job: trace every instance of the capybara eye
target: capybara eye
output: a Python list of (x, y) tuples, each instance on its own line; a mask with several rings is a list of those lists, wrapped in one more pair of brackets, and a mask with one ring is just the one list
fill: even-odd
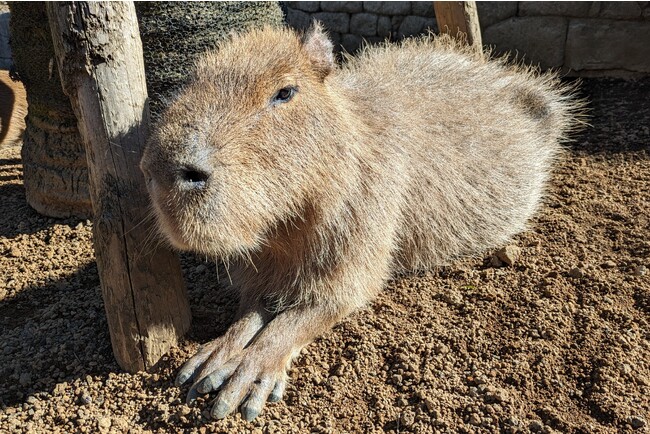
[(297, 91), (296, 87), (289, 86), (279, 90), (275, 95), (272, 100), (273, 103), (285, 103), (291, 100)]

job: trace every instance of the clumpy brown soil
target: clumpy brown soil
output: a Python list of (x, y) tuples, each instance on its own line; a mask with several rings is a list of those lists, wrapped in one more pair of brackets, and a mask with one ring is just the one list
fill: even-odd
[(544, 432), (595, 433), (648, 432), (650, 424), (650, 79), (633, 82), (600, 79), (585, 81), (582, 92), (592, 100), (592, 127), (579, 136), (556, 171), (546, 204), (529, 231), (513, 241), (514, 266), (502, 266), (489, 255), (424, 274), (395, 279), (372, 305), (347, 319), (306, 349), (290, 372), (291, 381), (284, 402), (268, 405), (262, 415), (251, 424), (237, 416), (216, 422), (205, 418), (206, 400), (191, 408), (183, 405), (186, 389), (171, 386), (176, 370), (198, 345), (226, 330), (236, 302), (217, 282), (215, 266), (189, 255), (182, 258), (195, 320), (187, 341), (162, 361), (154, 373), (123, 374), (113, 360), (92, 249), (90, 222), (44, 218), (25, 204), (19, 148), (0, 149), (0, 432), (157, 432), (333, 432)]

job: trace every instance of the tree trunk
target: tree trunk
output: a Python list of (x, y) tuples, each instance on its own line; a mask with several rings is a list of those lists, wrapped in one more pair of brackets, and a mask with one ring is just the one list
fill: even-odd
[(434, 7), (435, 15), (438, 26), (441, 33), (447, 33), (454, 37), (460, 37), (465, 38), (467, 43), (478, 50), (482, 50), (482, 40), (476, 3), (475, 1), (458, 2), (446, 1), (434, 1)]
[(259, 27), (266, 25), (281, 26), (285, 22), (278, 2), (267, 1), (245, 2), (206, 2), (135, 2), (144, 50), (145, 67), (152, 120), (156, 120), (166, 105), (166, 101), (171, 100), (186, 81), (197, 57), (206, 50), (213, 49), (232, 32), (241, 32), (252, 26)]
[(148, 134), (149, 118), (142, 51), (134, 5), (130, 2), (57, 2), (46, 4), (63, 90), (70, 98), (86, 148), (89, 169), (90, 189), (94, 212), (94, 245), (114, 353), (121, 367), (130, 372), (151, 368), (159, 359), (189, 329), (190, 313), (178, 260), (174, 254), (160, 245), (149, 208), (144, 179), (138, 167), (142, 149)]
[(88, 188), (88, 176), (82, 139), (77, 128), (77, 121), (67, 96), (63, 93), (54, 62), (54, 54), (44, 2), (10, 2), (10, 27), (12, 54), (17, 73), (27, 92), (28, 111), (23, 139), (22, 156), (24, 175), (24, 183), (27, 201), (38, 213), (53, 217), (71, 217), (90, 218), (92, 211)]

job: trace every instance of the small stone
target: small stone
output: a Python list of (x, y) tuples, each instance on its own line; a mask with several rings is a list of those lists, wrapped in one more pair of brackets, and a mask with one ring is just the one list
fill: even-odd
[(640, 266), (635, 267), (633, 274), (636, 276), (643, 276), (647, 274), (647, 267), (643, 265), (638, 265)]
[(504, 263), (495, 255), (491, 255), (490, 260), (490, 266), (496, 268), (504, 266)]
[(643, 417), (637, 416), (632, 416), (628, 418), (628, 421), (633, 428), (635, 429), (639, 429), (645, 427), (647, 423), (645, 419)]
[(481, 420), (480, 416), (476, 413), (472, 413), (469, 418), (468, 422), (471, 424), (476, 426), (481, 425)]
[(569, 274), (570, 277), (577, 279), (583, 278), (585, 275), (584, 271), (580, 268), (579, 267), (575, 267), (570, 270), (568, 274)]
[(506, 264), (510, 266), (517, 262), (521, 254), (521, 249), (514, 245), (509, 245), (500, 249), (495, 253), (498, 258)]
[(424, 401), (424, 405), (429, 412), (435, 412), (436, 410), (436, 403), (433, 399), (429, 398), (425, 398)]
[(12, 247), (9, 253), (11, 257), (15, 257), (17, 258), (22, 257), (23, 253), (22, 252), (19, 248), (15, 247)]
[(539, 421), (536, 420), (529, 423), (529, 429), (533, 432), (538, 432), (542, 431), (543, 427), (543, 424)]
[(401, 414), (400, 420), (405, 427), (409, 427), (412, 426), (415, 421), (415, 414), (412, 410), (408, 409)]
[(614, 262), (610, 260), (608, 260), (601, 264), (601, 267), (605, 269), (609, 269), (617, 267), (617, 264)]
[(21, 386), (26, 387), (31, 383), (31, 374), (29, 373), (22, 373), (19, 378), (19, 382)]
[(54, 387), (53, 394), (55, 396), (62, 395), (65, 391), (66, 387), (65, 383), (59, 383)]
[(99, 431), (102, 432), (108, 432), (111, 426), (112, 422), (110, 418), (108, 417), (99, 417), (97, 421), (98, 423)]
[(435, 345), (434, 350), (435, 354), (438, 355), (443, 355), (448, 353), (449, 351), (449, 347), (443, 343), (439, 343)]
[(403, 379), (402, 375), (398, 374), (396, 374), (392, 376), (392, 381), (396, 384), (401, 384), (403, 380)]
[(402, 397), (399, 397), (396, 402), (397, 406), (402, 407), (406, 407), (408, 404), (408, 400)]
[(455, 291), (451, 291), (451, 292), (444, 293), (442, 296), (443, 301), (451, 305), (459, 305), (463, 303), (463, 299), (462, 295)]
[(79, 398), (79, 403), (82, 405), (87, 405), (91, 403), (92, 401), (92, 397), (86, 392), (84, 392)]
[(178, 410), (178, 415), (181, 416), (186, 416), (191, 413), (191, 409), (189, 406), (185, 405), (181, 405)]

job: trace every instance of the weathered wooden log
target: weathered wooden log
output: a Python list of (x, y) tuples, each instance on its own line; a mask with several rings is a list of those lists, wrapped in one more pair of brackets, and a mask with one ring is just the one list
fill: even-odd
[(190, 327), (190, 310), (177, 256), (159, 243), (150, 213), (144, 179), (138, 167), (142, 149), (148, 134), (149, 118), (142, 49), (133, 2), (56, 2), (46, 4), (63, 90), (70, 98), (86, 148), (91, 196), (94, 213), (94, 246), (114, 353), (121, 367), (130, 372), (151, 368), (159, 359)]
[(441, 33), (447, 33), (454, 37), (464, 35), (468, 44), (480, 49), (482, 48), (482, 41), (477, 9), (475, 1), (458, 2), (444, 1), (434, 1), (434, 11), (438, 27)]

